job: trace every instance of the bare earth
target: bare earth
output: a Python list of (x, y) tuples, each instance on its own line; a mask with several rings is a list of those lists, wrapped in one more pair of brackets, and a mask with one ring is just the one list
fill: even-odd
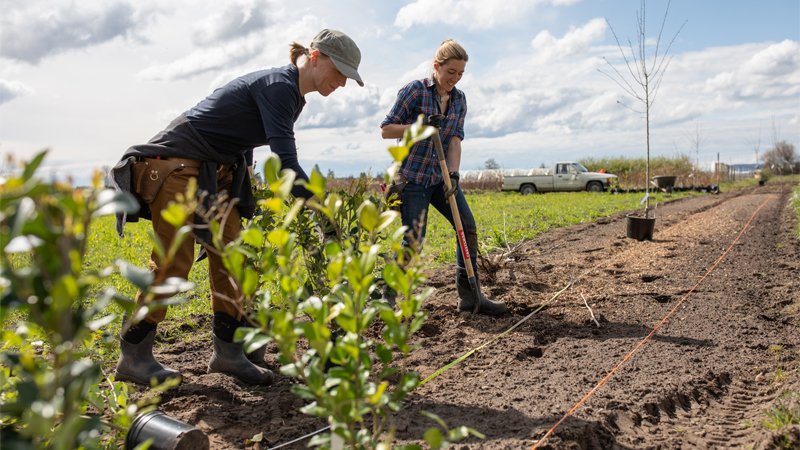
[[(435, 424), (419, 411), (435, 412), (451, 426), (466, 425), (485, 433), (485, 440), (472, 438), (456, 445), (456, 449), (529, 449), (624, 358), (686, 296), (667, 322), (539, 447), (543, 449), (615, 449), (770, 448), (787, 434), (793, 448), (800, 448), (800, 425), (779, 433), (757, 426), (785, 391), (800, 392), (800, 270), (800, 242), (790, 233), (797, 225), (787, 204), (792, 185), (770, 184), (762, 187), (659, 204), (655, 241), (638, 242), (625, 238), (626, 219), (624, 213), (547, 234), (536, 240), (517, 244), (509, 255), (488, 257), (480, 274), (489, 297), (507, 302), (510, 312), (497, 318), (457, 313), (453, 266), (429, 272), (429, 284), (436, 288), (426, 307), (431, 316), (415, 339), (420, 348), (412, 354), (408, 366), (424, 377), (511, 327), (567, 285), (574, 273), (574, 285), (513, 331), (416, 390), (394, 420), (400, 442), (421, 442), (424, 431)], [(262, 431), (270, 448), (326, 426), (326, 422), (297, 412), (304, 402), (288, 392), (295, 380), (278, 374), (272, 387), (251, 387), (224, 375), (205, 373), (210, 353), (210, 318), (197, 316), (194, 326), (186, 324), (159, 338), (164, 345), (157, 358), (183, 373), (184, 383), (162, 395), (161, 410), (208, 433), (214, 449), (245, 449), (245, 440)], [(686, 298), (687, 294), (727, 250), (762, 203), (746, 232), (708, 277)], [(270, 346), (263, 365), (278, 373), (275, 349)], [(582, 290), (601, 326), (596, 327), (580, 295)], [(796, 408), (798, 397), (783, 397), (783, 404)], [(305, 449), (306, 441), (283, 448)]]

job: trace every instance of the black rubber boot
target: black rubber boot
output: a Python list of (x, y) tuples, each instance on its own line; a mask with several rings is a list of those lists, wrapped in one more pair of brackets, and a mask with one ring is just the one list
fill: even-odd
[[(225, 313), (215, 313), (213, 320), (214, 335), (213, 340), (213, 354), (207, 369), (207, 373), (222, 373), (236, 377), (248, 384), (267, 385), (273, 382), (273, 374), (270, 370), (254, 365), (244, 353), (244, 343), (232, 343), (233, 333), (242, 323)], [(263, 351), (261, 357), (263, 361)]]
[[(254, 363), (263, 363), (265, 358), (266, 352), (266, 345), (264, 345), (255, 350), (251, 352), (246, 354), (248, 360)], [(241, 326), (250, 328), (254, 327), (246, 318), (242, 317), (241, 322)], [(254, 320), (258, 323), (257, 319), (252, 319)]]
[(477, 301), (480, 301), (480, 309), (478, 313), (493, 316), (503, 314), (507, 309), (505, 302), (493, 301), (485, 298), (481, 290), (480, 282), (476, 274), (476, 281), (480, 299), (476, 299), (471, 289), (466, 269), (458, 267), (456, 271), (456, 282), (458, 295), (459, 299), (458, 306), (459, 311), (466, 312), (473, 312)]
[(168, 378), (181, 377), (180, 373), (176, 370), (164, 366), (155, 359), (152, 352), (153, 345), (155, 340), (156, 330), (152, 328), (142, 341), (137, 344), (130, 343), (123, 338), (120, 339), (120, 357), (116, 366), (115, 377), (116, 381), (128, 381), (143, 385), (150, 386), (154, 377), (160, 385)]

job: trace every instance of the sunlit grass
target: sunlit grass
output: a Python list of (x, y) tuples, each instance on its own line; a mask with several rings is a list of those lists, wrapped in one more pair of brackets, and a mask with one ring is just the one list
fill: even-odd
[[(523, 196), (515, 192), (466, 195), (477, 224), (479, 240), (488, 245), (497, 246), (499, 237), (507, 244), (533, 239), (545, 232), (555, 229), (593, 221), (600, 217), (608, 216), (618, 212), (640, 208), (639, 204), (643, 197), (642, 193), (634, 193), (613, 195), (608, 193), (602, 194), (583, 192), (552, 193)], [(456, 243), (454, 230), (436, 210), (429, 214), (425, 250), (433, 259), (432, 265), (435, 267), (455, 261)], [(658, 204), (667, 200), (699, 195), (691, 192), (673, 193), (674, 194), (655, 193), (651, 194), (651, 206), (658, 216)]]

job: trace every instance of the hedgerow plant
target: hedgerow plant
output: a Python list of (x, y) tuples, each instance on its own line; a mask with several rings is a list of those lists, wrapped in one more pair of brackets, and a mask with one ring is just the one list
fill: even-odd
[[(112, 353), (105, 348), (116, 344), (117, 338), (101, 330), (116, 319), (115, 315), (101, 315), (110, 302), (115, 301), (130, 314), (123, 328), (158, 305), (152, 302), (134, 312), (134, 301), (110, 290), (96, 300), (88, 297), (92, 285), (117, 271), (152, 298), (151, 292), (158, 290), (174, 294), (187, 286), (180, 280), (171, 280), (163, 286), (152, 287), (153, 276), (146, 270), (119, 260), (113, 267), (85, 270), (86, 240), (93, 220), (101, 216), (138, 209), (138, 202), (129, 195), (101, 189), (102, 174), (96, 172), (91, 188), (76, 189), (65, 183), (43, 183), (33, 175), (46, 154), (42, 152), (29, 162), (20, 176), (12, 176), (0, 186), (0, 256), (3, 262), (0, 272), (0, 323), (4, 324), (0, 354), (0, 439), (5, 447), (20, 449), (115, 449), (136, 414), (153, 402), (130, 404), (127, 387), (102, 373), (105, 357)], [(12, 263), (14, 255), (26, 255)]]
[[(224, 207), (199, 212), (210, 222), (215, 247), (243, 296), (244, 312), (252, 326), (237, 329), (235, 340), (245, 343), (245, 352), (252, 352), (270, 342), (276, 342), (282, 373), (303, 381), (292, 389), (294, 394), (310, 402), (301, 410), (308, 415), (328, 418), (330, 433), (317, 435), (309, 444), (322, 448), (390, 448), (394, 433), (390, 415), (401, 408), (401, 402), (419, 383), (418, 375), (406, 368), (406, 360), (413, 347), (409, 342), (411, 335), (420, 329), (428, 314), (421, 307), (432, 289), (421, 289), (424, 281), (418, 247), (401, 245), (404, 227), (389, 235), (388, 230), (399, 214), (388, 209), (386, 199), (371, 195), (363, 182), (356, 183), (350, 191), (326, 192), (326, 178), (314, 169), (305, 187), (315, 195), (312, 200), (293, 199), (290, 194), (295, 181), (294, 171), (280, 171), (279, 159), (273, 155), (264, 164), (265, 185), (256, 188), (262, 213), (246, 224), (238, 239), (223, 245), (218, 225), (226, 218)], [(386, 173), (387, 182), (392, 179), (412, 144), (429, 136), (435, 130), (418, 122), (408, 131), (399, 146), (389, 149), (396, 163)], [(400, 294), (396, 309), (375, 299), (385, 284)], [(378, 316), (383, 324), (382, 343), (366, 337), (367, 330), (375, 326)], [(435, 448), (444, 442), (439, 431), (428, 433)], [(465, 439), (474, 429), (464, 433), (450, 433), (449, 440)], [(307, 350), (301, 352), (298, 341), (307, 340)], [(191, 207), (184, 206), (181, 217), (192, 213)]]

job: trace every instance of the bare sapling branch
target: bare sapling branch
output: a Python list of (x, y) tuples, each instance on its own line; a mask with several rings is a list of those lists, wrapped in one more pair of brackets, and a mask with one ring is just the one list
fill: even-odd
[[(652, 59), (648, 56), (646, 26), (646, 0), (641, 0), (640, 11), (636, 13), (637, 50), (634, 50), (631, 40), (628, 38), (629, 57), (623, 48), (616, 33), (608, 20), (606, 20), (611, 30), (623, 60), (630, 76), (624, 76), (607, 58), (603, 58), (613, 71), (613, 75), (598, 69), (598, 71), (609, 77), (627, 94), (644, 105), (644, 111), (639, 111), (618, 101), (623, 106), (639, 114), (643, 114), (646, 122), (646, 180), (650, 181), (650, 134), (649, 130), (650, 118), (650, 110), (655, 101), (666, 71), (672, 59), (668, 54), (675, 40), (687, 21), (683, 23), (670, 41), (665, 51), (660, 55), (661, 42), (671, 2), (668, 2), (655, 44)], [(646, 191), (644, 212), (646, 218), (649, 218), (650, 203), (649, 199), (650, 183), (646, 181), (645, 186)]]

